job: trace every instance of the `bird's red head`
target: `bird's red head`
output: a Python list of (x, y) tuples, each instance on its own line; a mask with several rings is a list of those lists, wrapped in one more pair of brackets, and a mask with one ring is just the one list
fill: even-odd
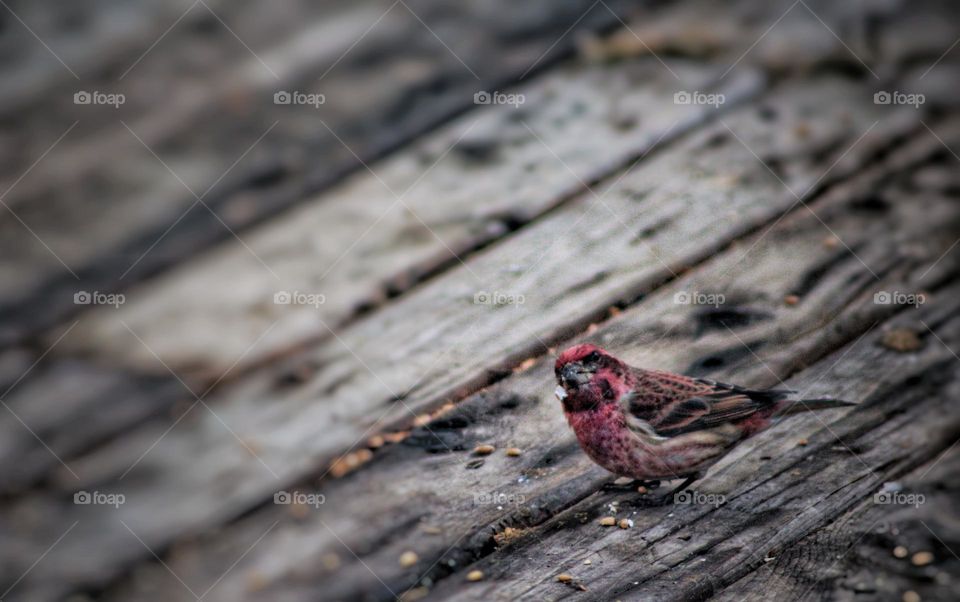
[(555, 366), (555, 373), (558, 383), (557, 395), (567, 412), (585, 410), (593, 408), (604, 402), (616, 401), (626, 388), (626, 376), (629, 368), (624, 363), (601, 348), (591, 344), (579, 344), (566, 349), (558, 356)]

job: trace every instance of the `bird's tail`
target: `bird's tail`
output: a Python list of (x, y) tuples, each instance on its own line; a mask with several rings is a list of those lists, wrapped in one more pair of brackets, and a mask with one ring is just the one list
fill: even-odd
[(777, 417), (810, 411), (851, 406), (857, 405), (857, 403), (833, 398), (818, 398), (814, 399), (809, 399), (789, 400), (783, 403), (776, 413)]

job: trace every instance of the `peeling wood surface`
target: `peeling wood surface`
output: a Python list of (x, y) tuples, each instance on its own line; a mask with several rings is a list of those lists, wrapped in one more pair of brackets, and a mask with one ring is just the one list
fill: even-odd
[[(66, 162), (44, 166), (3, 200), (58, 249), (69, 248), (87, 290), (124, 290), (122, 307), (75, 307), (70, 300), (78, 284), (8, 211), (0, 223), (15, 263), (5, 261), (0, 396), (0, 574), (4, 600), (55, 600), (73, 594), (107, 600), (666, 599), (790, 599), (944, 598), (960, 574), (956, 498), (960, 332), (958, 274), (960, 120), (951, 90), (960, 62), (947, 51), (958, 34), (945, 5), (870, 3), (856, 10), (817, 2), (719, 6), (702, 2), (589, 11), (570, 34), (550, 46), (591, 5), (567, 1), (550, 13), (508, 3), (472, 8), (477, 30), (458, 38), (455, 13), (425, 0), (393, 5), (357, 52), (342, 53), (391, 5), (375, 2), (286, 5), (275, 13), (254, 2), (143, 6), (121, 25), (106, 13), (109, 2), (81, 3), (62, 34), (38, 12), (24, 11), (56, 43), (68, 44), (70, 26), (100, 31), (107, 42), (71, 55), (87, 86), (111, 81), (159, 23), (185, 16), (168, 41), (130, 72), (129, 90), (168, 89), (169, 107), (134, 96), (112, 117), (69, 102), (77, 80), (30, 50), (2, 68), (12, 83), (0, 98), (0, 120), (13, 127), (9, 141), (37, 144), (84, 117), (61, 149)], [(858, 401), (857, 407), (791, 418), (742, 445), (692, 487), (693, 503), (652, 504), (650, 495), (600, 490), (612, 478), (582, 455), (552, 396), (554, 350), (577, 341), (597, 342), (632, 363), (760, 387), (780, 386)], [(113, 272), (161, 234), (195, 198), (126, 130), (125, 122), (193, 185), (211, 181), (276, 119), (277, 129), (210, 192), (210, 204), (240, 236), (223, 240), (218, 219), (198, 205), (123, 282)], [(260, 56), (297, 90), (325, 72), (324, 129), (311, 108), (276, 106)], [(523, 105), (472, 106), (479, 88), (524, 95)], [(877, 90), (923, 91), (922, 106), (875, 103)], [(255, 50), (238, 53), (210, 15), (222, 13)], [(725, 95), (720, 107), (674, 102), (678, 90)], [(74, 503), (78, 490), (125, 496), (118, 506)], [(479, 73), (476, 79), (413, 15), (421, 15)], [(877, 501), (882, 488), (924, 499), (915, 505)], [(0, 172), (8, 187), (30, 163), (20, 155)], [(323, 304), (274, 302), (281, 292), (323, 296)], [(602, 527), (603, 516), (631, 519), (630, 528)], [(77, 205), (79, 191), (102, 193), (93, 205)], [(921, 297), (917, 303), (883, 303), (884, 295)], [(221, 65), (218, 78), (199, 81), (210, 65)]]

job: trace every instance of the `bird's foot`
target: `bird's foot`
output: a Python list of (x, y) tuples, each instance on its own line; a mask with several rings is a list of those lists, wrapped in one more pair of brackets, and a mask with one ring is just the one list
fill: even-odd
[(656, 507), (668, 505), (677, 502), (677, 495), (687, 488), (691, 483), (700, 478), (700, 475), (690, 475), (678, 486), (666, 493), (659, 495), (646, 496), (647, 491), (659, 487), (661, 481), (650, 481), (638, 487), (638, 492), (642, 495), (633, 501), (631, 505), (638, 507)]

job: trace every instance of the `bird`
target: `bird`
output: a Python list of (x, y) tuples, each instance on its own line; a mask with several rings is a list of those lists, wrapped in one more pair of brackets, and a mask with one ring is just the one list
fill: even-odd
[(560, 353), (555, 362), (556, 396), (562, 404), (564, 414), (582, 449), (594, 462), (615, 475), (647, 483), (650, 488), (659, 486), (661, 480), (684, 480), (670, 495), (677, 493), (702, 477), (706, 470), (739, 444), (786, 416), (801, 412), (856, 405), (852, 402), (832, 398), (800, 399), (791, 391), (783, 389), (760, 390), (667, 372), (633, 367), (596, 345), (585, 343), (572, 346)]

